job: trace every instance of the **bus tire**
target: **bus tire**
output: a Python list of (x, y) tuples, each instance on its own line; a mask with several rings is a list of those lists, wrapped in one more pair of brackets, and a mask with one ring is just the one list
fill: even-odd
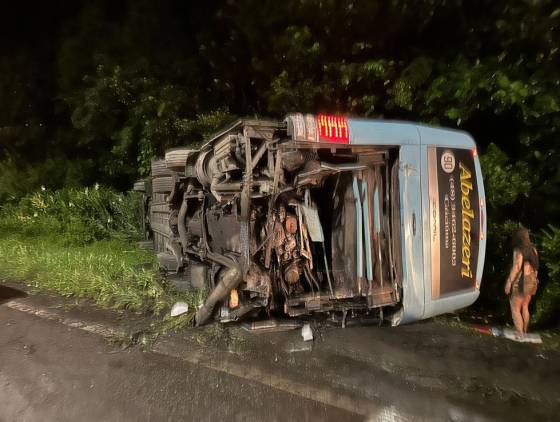
[(174, 178), (170, 176), (164, 177), (155, 177), (152, 181), (152, 189), (153, 193), (169, 193), (173, 190), (174, 184)]
[(170, 176), (172, 174), (171, 170), (168, 169), (166, 165), (165, 160), (158, 160), (156, 161), (152, 161), (151, 166), (151, 173), (152, 177)]
[(165, 160), (167, 168), (179, 172), (184, 172), (188, 157), (195, 153), (196, 151), (191, 149), (185, 148), (175, 148), (167, 151), (165, 155)]
[(138, 181), (136, 181), (133, 186), (133, 190), (139, 192), (146, 192), (146, 185), (143, 179)]

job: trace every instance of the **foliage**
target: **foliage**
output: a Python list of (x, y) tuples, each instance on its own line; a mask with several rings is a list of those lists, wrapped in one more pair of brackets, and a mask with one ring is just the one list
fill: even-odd
[(509, 207), (515, 203), (521, 197), (528, 197), (532, 186), (531, 180), (532, 176), (529, 171), (527, 162), (519, 161), (514, 164), (511, 164), (508, 156), (493, 143), (489, 145), (485, 154), (480, 158), (484, 176), (485, 191), (488, 207), (497, 212), (505, 207)]
[(120, 194), (110, 189), (96, 185), (90, 188), (66, 188), (55, 191), (51, 191), (44, 188), (22, 198), (17, 205), (10, 205), (3, 208), (0, 214), (0, 233), (17, 233), (24, 238), (54, 235), (62, 242), (70, 246), (87, 244), (97, 240), (107, 240), (116, 238), (139, 239), (140, 201), (136, 193)]
[[(214, 129), (233, 115), (269, 114), (281, 117), (286, 111), (330, 111), (376, 117), (404, 118), (466, 128), (477, 138), (483, 152), (492, 142), (515, 161), (526, 161), (536, 184), (531, 196), (539, 198), (560, 193), (560, 173), (555, 163), (558, 150), (556, 139), (560, 116), (559, 70), (556, 64), (560, 52), (556, 30), (560, 17), (554, 0), (512, 2), (483, 0), (360, 2), (347, 1), (289, 0), (284, 2), (245, 0), (234, 2), (213, 0), (202, 5), (169, 0), (155, 4), (147, 0), (127, 1), (118, 7), (103, 0), (71, 7), (59, 0), (43, 9), (56, 22), (37, 20), (39, 34), (47, 34), (49, 49), (43, 55), (28, 46), (26, 38), (14, 37), (14, 44), (24, 47), (3, 57), (0, 93), (7, 100), (0, 105), (0, 145), (6, 146), (0, 157), (36, 163), (46, 159), (46, 153), (93, 161), (93, 178), (78, 183), (104, 182), (125, 190), (138, 174), (146, 174), (150, 160), (171, 146), (197, 144), (208, 131), (203, 127), (208, 115), (216, 118)], [(560, 214), (560, 205), (542, 201), (547, 214)], [(28, 64), (35, 60), (45, 64), (43, 78)], [(61, 28), (61, 36), (42, 29), (51, 25)], [(527, 209), (525, 218), (536, 219), (533, 209)], [(33, 156), (24, 156), (32, 145)]]
[(66, 158), (60, 156), (56, 157), (49, 157), (42, 162), (31, 165), (24, 163), (17, 163), (12, 159), (8, 159), (4, 161), (0, 161), (0, 204), (16, 203), (30, 192), (38, 191), (42, 185), (49, 189), (58, 189), (64, 186), (76, 188), (85, 185), (89, 184), (93, 170), (93, 161), (77, 159), (69, 162)]
[(548, 229), (543, 230), (542, 237), (540, 244), (541, 258), (548, 273), (548, 278), (543, 284), (540, 276), (541, 283), (537, 297), (535, 318), (535, 322), (542, 325), (544, 324), (559, 323), (560, 309), (560, 228), (549, 224)]
[(226, 110), (220, 109), (197, 115), (192, 118), (183, 117), (185, 111), (192, 107), (191, 94), (185, 88), (167, 83), (133, 70), (125, 71), (119, 66), (98, 65), (95, 74), (85, 77), (86, 87), (72, 98), (71, 104), (75, 107), (71, 117), (74, 128), (79, 130), (81, 143), (87, 145), (105, 142), (112, 147), (107, 152), (107, 162), (102, 170), (110, 176), (128, 174), (132, 177), (138, 170), (141, 175), (149, 174), (151, 159), (163, 154), (166, 149), (180, 145), (195, 145), (210, 132), (217, 130), (232, 118)]

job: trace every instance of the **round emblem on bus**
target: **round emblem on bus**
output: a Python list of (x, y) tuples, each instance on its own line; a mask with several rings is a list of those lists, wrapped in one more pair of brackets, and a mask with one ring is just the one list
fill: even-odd
[(449, 150), (445, 150), (447, 151), (444, 151), (441, 157), (441, 166), (444, 172), (448, 173), (448, 174), (453, 172), (455, 168), (455, 158), (453, 152)]

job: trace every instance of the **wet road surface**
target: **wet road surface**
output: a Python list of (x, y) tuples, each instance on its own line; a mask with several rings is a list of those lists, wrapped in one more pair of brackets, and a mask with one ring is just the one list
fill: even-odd
[(0, 306), (0, 421), (138, 421), (189, 420), (213, 421), (218, 420), (250, 421), (265, 420), (289, 421), (296, 420), (361, 420), (356, 415), (271, 388), (171, 358), (135, 349), (123, 351), (111, 346), (95, 335)]
[[(100, 322), (102, 326), (122, 328), (131, 318), (83, 305), (69, 308), (67, 299), (26, 294), (0, 284), (0, 421), (23, 420), (114, 420), (118, 421), (139, 420), (369, 420), (373, 421), (416, 420), (524, 420), (554, 420), (560, 409), (560, 394), (557, 388), (560, 371), (560, 354), (534, 346), (481, 336), (458, 328), (429, 322), (394, 328), (354, 327), (345, 329), (314, 326), (315, 341), (303, 343), (299, 330), (279, 333), (249, 333), (236, 324), (226, 326), (215, 324), (159, 337), (155, 343), (126, 349), (77, 327), (75, 321)], [(13, 310), (14, 304), (40, 307), (64, 318), (65, 324)]]

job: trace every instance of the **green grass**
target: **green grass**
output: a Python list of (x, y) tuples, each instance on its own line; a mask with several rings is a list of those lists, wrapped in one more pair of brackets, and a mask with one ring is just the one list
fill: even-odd
[(86, 245), (70, 246), (53, 236), (46, 236), (23, 238), (17, 234), (0, 236), (0, 272), (3, 276), (23, 281), (27, 284), (36, 288), (53, 292), (65, 296), (72, 296), (91, 299), (102, 306), (129, 309), (135, 311), (144, 310), (158, 312), (166, 306), (169, 295), (158, 280), (158, 274), (153, 255), (136, 247), (129, 242), (122, 240), (112, 240), (96, 241)]
[(27, 284), (38, 290), (51, 292), (68, 297), (86, 298), (104, 307), (156, 314), (164, 314), (178, 300), (189, 303), (189, 312), (176, 318), (164, 316), (157, 328), (159, 332), (179, 328), (192, 322), (195, 311), (203, 299), (202, 294), (181, 294), (174, 291), (161, 279), (154, 253), (137, 247), (136, 242), (141, 236), (136, 223), (139, 219), (137, 197), (121, 194), (108, 189), (95, 187), (88, 189), (65, 189), (57, 191), (38, 191), (24, 198), (17, 204), (3, 207), (0, 212), (0, 276)]

